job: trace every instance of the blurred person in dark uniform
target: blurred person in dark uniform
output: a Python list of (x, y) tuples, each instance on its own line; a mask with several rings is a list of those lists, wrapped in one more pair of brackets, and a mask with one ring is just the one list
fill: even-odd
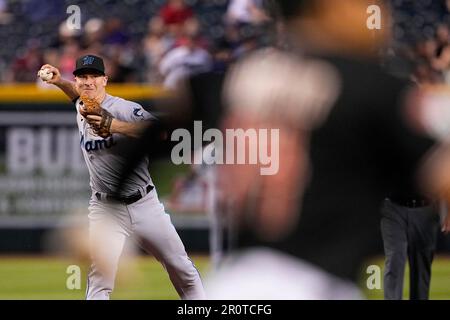
[(403, 296), (403, 284), (405, 265), (408, 258), (410, 269), (410, 300), (429, 299), (429, 293), (431, 274), (431, 267), (435, 251), (439, 226), (438, 202), (434, 202), (422, 195), (415, 193), (409, 188), (391, 193), (384, 201), (382, 209), (381, 229), (383, 238), (385, 255), (386, 255), (384, 275), (384, 298), (390, 300), (401, 300)]
[[(196, 81), (190, 81), (180, 105), (186, 107), (163, 121), (162, 127), (176, 127), (194, 120), (204, 120), (204, 130), (218, 126), (222, 129), (279, 129), (279, 142), (266, 146), (271, 150), (279, 149), (279, 169), (276, 174), (264, 176), (260, 174), (261, 164), (220, 165), (218, 179), (222, 200), (230, 204), (237, 233), (236, 246), (227, 260), (207, 284), (208, 298), (232, 299), (352, 299), (361, 297), (356, 285), (362, 264), (381, 247), (379, 206), (389, 189), (409, 184), (424, 157), (433, 145), (433, 141), (424, 136), (407, 111), (415, 106), (407, 102), (410, 95), (409, 84), (386, 74), (378, 66), (375, 59), (379, 40), (384, 39), (385, 25), (376, 37), (366, 28), (367, 8), (373, 1), (350, 0), (333, 5), (328, 1), (279, 0), (281, 11), (287, 23), (286, 29), (292, 41), (291, 52), (267, 49), (248, 56), (228, 74), (196, 75)], [(164, 149), (155, 139), (156, 125), (149, 129), (140, 141), (145, 141), (152, 155)], [(219, 98), (225, 77), (225, 103)], [(164, 146), (170, 150), (170, 142)]]
[[(426, 196), (414, 187), (415, 183), (411, 175), (411, 181), (397, 189), (392, 189), (384, 201), (381, 210), (381, 229), (384, 246), (385, 259), (384, 280), (384, 299), (389, 300), (401, 300), (403, 296), (403, 287), (405, 266), (408, 259), (410, 270), (409, 279), (410, 300), (425, 300), (429, 298), (429, 294), (431, 275), (431, 268), (436, 247), (438, 232), (440, 224), (440, 203)], [(416, 71), (415, 79), (419, 85), (429, 85), (437, 82)], [(415, 71), (421, 70), (419, 65)]]
[[(378, 252), (381, 245), (379, 205), (390, 190), (412, 190), (412, 194), (421, 194), (415, 175), (424, 157), (434, 144), (432, 139), (426, 137), (407, 110), (415, 107), (412, 90), (408, 82), (395, 78), (382, 71), (376, 60), (377, 48), (387, 33), (387, 24), (374, 36), (366, 26), (366, 9), (373, 1), (350, 0), (333, 5), (323, 0), (309, 1), (279, 0), (281, 9), (287, 19), (287, 28), (295, 49), (290, 53), (259, 53), (245, 60), (231, 72), (227, 94), (230, 110), (226, 117), (225, 128), (280, 128), (280, 170), (275, 176), (260, 176), (258, 166), (242, 165), (222, 166), (220, 178), (223, 182), (227, 199), (233, 199), (235, 219), (238, 226), (238, 248), (230, 261), (207, 288), (210, 298), (272, 298), (345, 299), (358, 297), (357, 283), (365, 261)], [(387, 14), (379, 1), (384, 19)], [(261, 280), (263, 274), (275, 276)], [(232, 288), (239, 282), (239, 289)], [(258, 266), (258, 273), (252, 270)]]

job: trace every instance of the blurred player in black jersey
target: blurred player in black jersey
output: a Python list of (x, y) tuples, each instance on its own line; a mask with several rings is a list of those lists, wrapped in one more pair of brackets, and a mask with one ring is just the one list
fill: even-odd
[[(374, 1), (348, 0), (336, 4), (323, 0), (279, 0), (280, 12), (286, 20), (286, 27), (291, 43), (289, 52), (269, 48), (248, 56), (227, 74), (192, 82), (180, 104), (187, 107), (166, 120), (166, 127), (175, 128), (183, 123), (177, 115), (204, 121), (204, 129), (219, 126), (223, 129), (279, 129), (279, 141), (268, 145), (269, 150), (279, 150), (279, 169), (275, 175), (261, 175), (261, 165), (220, 165), (218, 179), (222, 201), (230, 203), (237, 233), (236, 246), (229, 258), (206, 283), (207, 298), (258, 299), (352, 299), (362, 297), (356, 285), (362, 264), (381, 247), (379, 205), (390, 189), (402, 190), (404, 186), (417, 186), (415, 174), (427, 152), (432, 148), (434, 142), (423, 134), (425, 128), (415, 103), (421, 95), (413, 92), (408, 83), (388, 75), (377, 66), (376, 55), (388, 28), (386, 21), (380, 31), (367, 30), (367, 9)], [(152, 154), (162, 150), (150, 128), (143, 138)], [(436, 166), (429, 166), (435, 170), (428, 177), (441, 177), (440, 184), (435, 186), (435, 192), (444, 190), (450, 180), (443, 178)], [(219, 99), (225, 78), (225, 104)], [(387, 19), (388, 14), (381, 6), (383, 17)], [(214, 101), (209, 106), (199, 101)], [(132, 157), (131, 164), (139, 157)]]
[[(390, 76), (378, 67), (376, 54), (388, 30), (388, 15), (380, 0), (384, 24), (380, 31), (367, 30), (366, 23), (368, 18), (367, 9), (374, 1), (349, 0), (334, 4), (324, 0), (307, 1), (279, 0), (295, 50), (288, 53), (276, 52), (261, 52), (245, 60), (232, 71), (227, 89), (230, 110), (226, 119), (227, 128), (242, 128), (255, 127), (280, 129), (280, 170), (275, 176), (261, 176), (255, 166), (222, 166), (220, 179), (224, 182), (227, 198), (234, 199), (236, 219), (239, 230), (236, 253), (221, 273), (217, 275), (209, 286), (209, 296), (215, 298), (273, 298), (344, 299), (361, 297), (356, 287), (363, 263), (381, 248), (380, 219), (379, 205), (390, 190), (407, 190), (419, 194), (421, 185), (416, 182), (416, 174), (424, 157), (432, 149), (433, 141), (421, 130), (419, 112), (413, 112), (419, 99), (407, 82)], [(239, 282), (239, 289), (233, 288)]]

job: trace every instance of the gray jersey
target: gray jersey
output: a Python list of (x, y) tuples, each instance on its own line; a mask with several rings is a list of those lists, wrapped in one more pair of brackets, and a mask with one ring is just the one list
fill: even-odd
[[(77, 111), (77, 122), (80, 134), (80, 144), (84, 158), (88, 168), (90, 176), (90, 186), (94, 192), (100, 192), (110, 194), (117, 188), (121, 170), (126, 161), (125, 156), (126, 148), (132, 138), (126, 136), (122, 134), (114, 134), (108, 138), (104, 139), (94, 133), (89, 125), (79, 112), (80, 104), (81, 100), (78, 98), (75, 103)], [(113, 117), (119, 120), (129, 122), (135, 122), (148, 120), (154, 118), (151, 114), (143, 109), (141, 105), (121, 98), (112, 96), (107, 94), (101, 105), (101, 107), (111, 113)], [(147, 157), (140, 165), (136, 167), (126, 181), (124, 187), (124, 195), (129, 195), (145, 187), (149, 184), (153, 184), (148, 169), (149, 160)]]

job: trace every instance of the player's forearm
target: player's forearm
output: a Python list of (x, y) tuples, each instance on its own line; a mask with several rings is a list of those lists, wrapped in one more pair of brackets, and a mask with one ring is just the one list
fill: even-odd
[(130, 137), (135, 138), (136, 138), (140, 137), (145, 129), (145, 128), (149, 127), (150, 121), (138, 122), (126, 122), (115, 119), (112, 120), (110, 131), (112, 133), (116, 133), (123, 134)]
[(60, 89), (68, 96), (70, 100), (73, 100), (79, 96), (79, 95), (75, 88), (75, 83), (71, 81), (63, 79), (57, 83), (54, 84)]

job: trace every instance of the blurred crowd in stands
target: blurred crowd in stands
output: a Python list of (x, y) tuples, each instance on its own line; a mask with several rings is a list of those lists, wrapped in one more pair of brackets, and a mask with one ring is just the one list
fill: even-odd
[[(109, 0), (78, 1), (48, 0), (26, 0), (20, 1), (0, 0), (0, 37), (4, 46), (0, 50), (0, 81), (9, 83), (18, 82), (35, 82), (37, 70), (44, 62), (58, 66), (64, 76), (71, 78), (76, 58), (84, 54), (94, 54), (104, 57), (110, 82), (143, 82), (173, 87), (177, 80), (190, 73), (214, 70), (223, 71), (229, 63), (249, 51), (264, 44), (270, 37), (269, 26), (271, 22), (264, 9), (265, 0), (154, 0), (150, 1), (140, 0), (113, 1)], [(81, 29), (69, 28), (65, 20), (71, 15), (65, 12), (70, 5), (79, 5), (81, 14)]]
[(450, 68), (450, 0), (390, 0), (392, 15), (391, 40), (381, 54), (380, 59), (388, 71), (402, 78), (408, 78), (417, 83), (424, 84), (435, 84), (450, 83), (450, 76), (448, 72)]
[[(271, 0), (60, 0), (0, 0), (0, 83), (36, 82), (36, 70), (45, 62), (59, 67), (63, 75), (70, 78), (76, 58), (83, 54), (95, 54), (104, 57), (111, 82), (134, 82), (162, 84), (171, 89), (184, 75), (210, 70), (222, 71), (234, 60), (259, 47), (275, 42), (276, 26), (269, 12)], [(403, 77), (411, 77), (419, 83), (435, 83), (450, 82), (450, 16), (449, 12), (450, 0), (389, 0), (393, 15), (392, 40), (381, 54), (383, 62), (389, 70)], [(70, 15), (66, 10), (71, 5), (79, 5), (81, 16), (81, 29), (70, 29), (65, 22)]]

